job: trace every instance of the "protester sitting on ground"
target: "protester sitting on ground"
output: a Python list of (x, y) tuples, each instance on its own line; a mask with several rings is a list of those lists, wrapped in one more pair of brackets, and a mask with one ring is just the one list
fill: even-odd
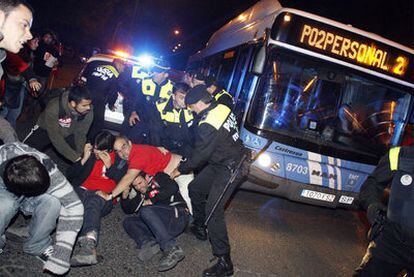
[[(39, 117), (37, 123), (23, 142), (43, 152), (48, 146), (53, 145), (55, 149), (67, 159), (72, 162), (80, 160), (86, 140), (88, 131), (91, 125), (93, 118), (93, 112), (91, 102), (91, 98), (88, 91), (85, 87), (72, 87), (64, 90), (59, 96), (51, 99), (46, 108)], [(69, 138), (72, 138), (74, 143), (71, 144)]]
[(166, 271), (172, 269), (184, 258), (184, 252), (178, 244), (175, 238), (183, 232), (189, 221), (189, 213), (184, 200), (180, 194), (177, 183), (164, 173), (158, 173), (154, 176), (147, 175), (142, 170), (133, 182), (133, 186), (140, 194), (131, 199), (122, 199), (121, 201), (123, 208), (127, 213), (136, 212), (137, 214), (131, 217), (125, 219), (123, 224), (126, 231), (131, 238), (135, 240), (139, 249), (138, 258), (143, 262), (148, 261), (162, 249), (163, 255), (159, 263), (158, 271)]
[[(101, 190), (97, 192), (100, 196), (109, 201), (123, 193), (123, 198), (127, 198), (132, 183), (141, 171), (143, 171), (151, 175), (155, 175), (156, 173), (163, 172), (169, 175), (179, 164), (181, 160), (181, 156), (170, 152), (162, 147), (156, 147), (148, 145), (134, 144), (126, 137), (120, 136), (116, 138), (114, 145), (114, 150), (119, 156), (121, 158), (128, 161), (128, 170), (124, 177), (119, 181), (116, 187), (109, 194)], [(187, 196), (188, 194), (188, 183), (189, 174), (175, 178), (175, 180), (179, 185), (183, 189), (187, 190)]]
[(98, 190), (109, 192), (115, 188), (116, 182), (120, 180), (127, 170), (127, 166), (126, 162), (115, 155), (113, 151), (113, 146), (115, 138), (112, 134), (106, 131), (102, 131), (97, 134), (93, 146), (88, 143), (85, 145), (84, 152), (82, 159), (71, 166), (67, 174), (70, 181), (82, 202), (85, 208), (84, 219), (84, 223), (78, 238), (79, 251), (72, 256), (71, 263), (72, 266), (79, 266), (92, 265), (98, 263), (96, 249), (100, 228), (101, 218), (109, 214), (114, 206), (114, 201), (106, 201), (94, 193)]
[[(69, 269), (69, 262), (76, 236), (82, 226), (84, 207), (72, 187), (50, 158), (44, 154), (19, 142), (0, 146), (0, 237), (0, 254), (3, 250), (6, 240), (4, 233), (10, 222), (19, 210), (25, 215), (31, 215), (32, 219), (29, 225), (29, 236), (24, 240), (23, 251), (37, 257), (45, 262), (44, 269), (55, 274), (65, 274)], [(50, 235), (56, 227), (56, 240), (54, 244)]]

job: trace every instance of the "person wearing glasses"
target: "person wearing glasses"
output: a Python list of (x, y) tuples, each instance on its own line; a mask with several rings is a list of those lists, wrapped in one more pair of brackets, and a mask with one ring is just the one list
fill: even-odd
[(71, 266), (83, 266), (97, 264), (97, 253), (96, 249), (100, 227), (101, 218), (110, 213), (114, 205), (114, 201), (106, 201), (96, 194), (96, 191), (101, 190), (108, 193), (112, 191), (116, 186), (116, 182), (120, 180), (127, 170), (127, 164), (114, 153), (113, 148), (115, 137), (110, 133), (106, 131), (102, 131), (96, 135), (93, 146), (89, 143), (85, 145), (82, 159), (74, 164), (68, 171), (68, 178), (82, 202), (85, 208), (84, 219), (84, 224), (79, 234), (78, 243), (79, 248), (75, 252), (71, 260)]

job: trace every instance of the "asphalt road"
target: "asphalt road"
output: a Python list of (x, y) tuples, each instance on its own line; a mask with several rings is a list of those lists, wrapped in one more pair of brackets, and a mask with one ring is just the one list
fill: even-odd
[[(306, 205), (266, 195), (244, 191), (238, 191), (230, 202), (226, 211), (226, 217), (232, 250), (232, 256), (235, 267), (235, 276), (351, 276), (354, 268), (358, 265), (364, 253), (367, 242), (365, 238), (366, 227), (361, 220), (359, 213), (345, 210), (336, 210)], [(210, 265), (211, 253), (209, 243), (199, 241), (189, 234), (183, 233), (178, 240), (185, 252), (186, 257), (177, 267), (165, 273), (157, 273), (157, 267), (160, 254), (145, 265), (138, 262), (135, 244), (126, 234), (121, 224), (125, 216), (118, 206), (103, 221), (98, 250), (101, 260), (98, 265), (80, 268), (72, 268), (67, 276), (201, 276), (201, 271)], [(23, 253), (21, 245), (9, 242), (0, 257), (0, 276), (45, 276), (41, 272), (42, 264), (36, 258)], [(18, 133), (22, 138), (27, 132), (32, 123), (18, 123)], [(61, 169), (65, 170), (68, 165), (57, 157), (52, 149), (46, 152), (56, 161)], [(26, 223), (21, 215), (14, 224)]]
[[(238, 191), (225, 212), (231, 243), (235, 272), (234, 276), (351, 276), (353, 268), (357, 266), (365, 250), (364, 227), (354, 212), (329, 209), (305, 205), (251, 192)], [(67, 276), (201, 276), (202, 270), (208, 266), (211, 255), (209, 243), (199, 241), (186, 232), (179, 237), (179, 241), (187, 257), (172, 270), (162, 274), (157, 272), (157, 265), (160, 254), (147, 264), (142, 264), (138, 262), (135, 244), (126, 234), (122, 227), (122, 222), (125, 217), (118, 206), (110, 215), (103, 219), (102, 228), (98, 250), (103, 259), (98, 265), (80, 268), (72, 268)], [(41, 276), (41, 264), (36, 258), (24, 254), (19, 244), (9, 243), (0, 257), (0, 276)], [(21, 223), (24, 219), (20, 217), (15, 224)]]

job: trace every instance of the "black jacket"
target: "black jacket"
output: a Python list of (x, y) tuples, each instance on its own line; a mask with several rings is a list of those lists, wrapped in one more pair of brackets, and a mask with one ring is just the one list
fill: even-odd
[(45, 57), (46, 53), (52, 54), (55, 58), (59, 59), (59, 55), (57, 51), (54, 47), (53, 45), (47, 45), (42, 42), (41, 41), (38, 48), (35, 52), (34, 66), (34, 70), (35, 74), (41, 77), (48, 77), (50, 74), (52, 70), (53, 69), (47, 66), (46, 67), (46, 62)]
[(98, 102), (103, 105), (107, 103), (111, 106), (113, 106), (117, 98), (117, 93), (119, 89), (118, 81), (119, 73), (113, 64), (108, 62), (107, 63), (99, 62), (90, 62), (85, 69), (82, 75), (82, 77), (86, 78), (86, 86), (89, 90), (91, 94), (92, 100), (95, 106)]
[[(150, 199), (153, 205), (169, 205), (179, 207), (186, 207), (185, 202), (180, 194), (178, 185), (175, 181), (170, 178), (170, 176), (164, 173), (157, 173), (153, 178), (149, 186), (147, 191), (144, 196), (145, 199)], [(121, 206), (125, 213), (130, 214), (135, 212), (139, 205), (142, 199), (140, 192), (134, 198), (130, 199), (121, 199)]]
[[(96, 157), (92, 154), (83, 166), (80, 161), (74, 163), (68, 170), (66, 175), (72, 186), (81, 186), (86, 179), (87, 179), (91, 172), (94, 166), (96, 161)], [(128, 168), (126, 161), (121, 159), (116, 154), (114, 163), (105, 173), (107, 177), (117, 182), (119, 182), (126, 173)]]
[(189, 157), (193, 151), (194, 145), (194, 118), (191, 111), (184, 109), (175, 109), (173, 104), (173, 100), (171, 97), (163, 111), (161, 113), (162, 126), (161, 141), (161, 145), (173, 153), (179, 154), (184, 157)]
[(178, 169), (182, 174), (188, 173), (203, 166), (205, 163), (218, 164), (234, 168), (241, 159), (245, 152), (243, 145), (239, 137), (238, 129), (235, 115), (231, 111), (227, 106), (213, 102), (212, 102), (210, 106), (200, 114), (201, 118), (196, 129), (195, 148), (191, 156), (186, 161), (181, 163)]

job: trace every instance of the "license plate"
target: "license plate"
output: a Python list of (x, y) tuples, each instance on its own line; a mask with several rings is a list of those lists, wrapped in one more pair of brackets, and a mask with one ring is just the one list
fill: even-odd
[(354, 199), (354, 197), (353, 197), (342, 195), (339, 200), (339, 203), (351, 205), (353, 203)]
[(301, 195), (302, 197), (314, 199), (327, 202), (333, 202), (335, 198), (335, 195), (325, 193), (309, 190), (304, 189), (303, 191), (302, 189)]

